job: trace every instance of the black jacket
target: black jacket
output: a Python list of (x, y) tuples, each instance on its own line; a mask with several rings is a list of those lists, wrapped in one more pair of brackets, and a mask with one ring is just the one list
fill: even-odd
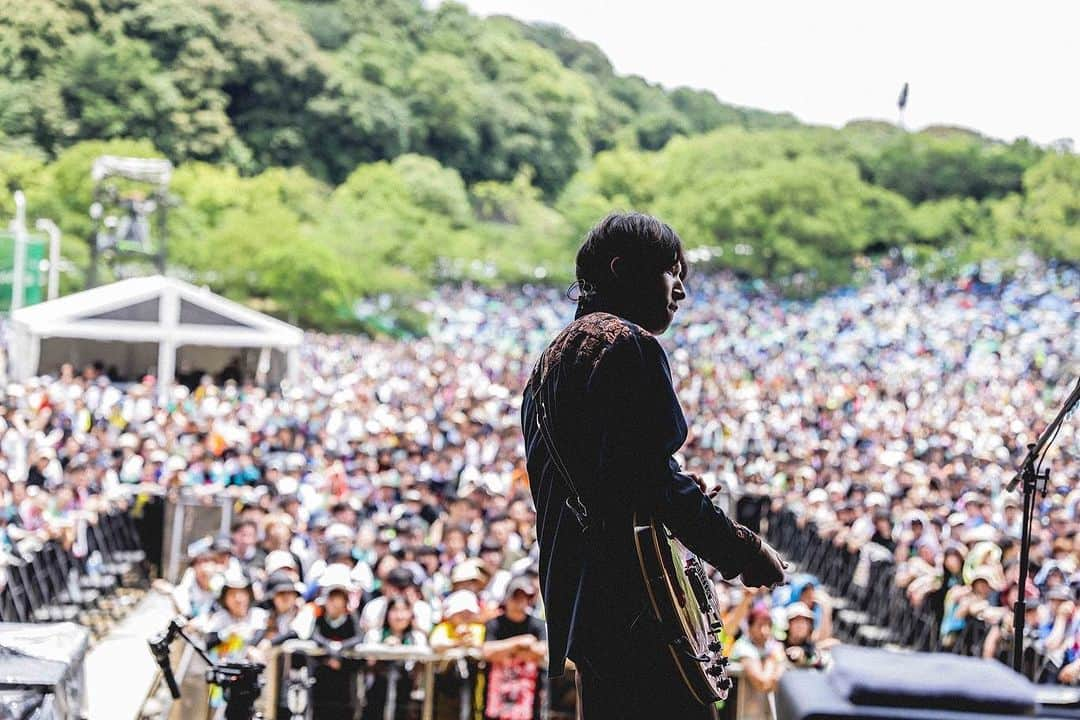
[[(740, 572), (746, 556), (741, 550), (748, 532), (730, 521), (680, 469), (671, 456), (686, 442), (687, 425), (673, 387), (667, 357), (655, 337), (634, 323), (604, 311), (580, 315), (557, 336), (541, 356), (523, 393), (522, 420), (530, 485), (537, 512), (537, 534), (540, 545), (540, 578), (548, 625), (550, 675), (561, 675), (566, 656), (603, 665), (619, 659), (603, 655), (646, 611), (646, 597), (633, 542), (632, 516), (635, 509), (656, 516), (687, 546), (730, 578)], [(587, 540), (566, 502), (568, 491), (551, 458), (537, 425), (537, 409), (534, 393), (544, 382), (552, 384), (545, 395), (556, 447), (566, 464), (591, 518)]]

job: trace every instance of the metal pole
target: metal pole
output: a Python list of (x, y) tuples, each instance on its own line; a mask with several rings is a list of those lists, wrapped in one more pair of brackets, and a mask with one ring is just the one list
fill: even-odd
[(179, 581), (180, 567), (180, 556), (182, 548), (183, 534), (183, 527), (185, 511), (183, 498), (178, 496), (174, 507), (172, 533), (166, 577), (170, 582), (175, 583)]
[(22, 307), (24, 298), (24, 282), (26, 255), (26, 226), (25, 221), (26, 201), (24, 193), (17, 189), (14, 193), (14, 200), (16, 208), (15, 218), (12, 223), (12, 230), (14, 237), (14, 255), (12, 289), (12, 296), (10, 308), (12, 312)]
[(422, 720), (432, 720), (434, 713), (434, 661), (426, 661), (424, 664), (423, 681), (424, 687), (424, 697), (421, 716)]
[(169, 198), (168, 193), (167, 186), (162, 186), (157, 194), (159, 243), (158, 251), (156, 255), (156, 266), (159, 274), (164, 275), (166, 271), (167, 249), (167, 206)]
[[(1018, 584), (1018, 596), (1014, 604), (1013, 641), (1013, 670), (1022, 674), (1025, 615), (1026, 607), (1025, 589), (1029, 573), (1029, 551), (1031, 539), (1031, 526), (1034, 513), (1037, 478), (1033, 467), (1025, 464), (1023, 483), (1023, 504), (1021, 550)], [(1031, 443), (1029, 450), (1035, 446)]]
[(394, 720), (397, 716), (397, 686), (399, 675), (399, 669), (397, 663), (391, 662), (387, 675), (387, 691), (383, 714), (383, 720)]
[(58, 226), (50, 219), (41, 218), (36, 221), (35, 227), (47, 233), (50, 239), (50, 248), (49, 255), (47, 300), (57, 299), (59, 292), (59, 272), (61, 241), (61, 232)]
[(283, 651), (282, 646), (275, 646), (271, 648), (267, 664), (269, 675), (266, 686), (266, 695), (268, 699), (265, 710), (268, 720), (277, 720), (278, 696), (280, 691), (279, 660), (286, 674), (291, 663), (291, 653)]

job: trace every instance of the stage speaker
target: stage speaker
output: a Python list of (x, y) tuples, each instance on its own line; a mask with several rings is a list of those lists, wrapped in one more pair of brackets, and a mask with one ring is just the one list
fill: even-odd
[(1003, 720), (1037, 717), (1054, 718), (1080, 718), (1080, 712), (1072, 709), (1040, 705), (1035, 686), (1025, 678), (999, 662), (946, 654), (901, 652), (840, 645), (833, 652), (833, 667), (825, 672), (802, 670), (790, 671), (782, 677), (776, 696), (777, 720), (850, 720), (856, 718), (902, 718), (906, 720), (973, 720), (980, 718)]

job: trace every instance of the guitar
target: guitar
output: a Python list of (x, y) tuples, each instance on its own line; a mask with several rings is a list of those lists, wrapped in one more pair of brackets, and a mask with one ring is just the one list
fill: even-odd
[(636, 513), (633, 520), (636, 550), (654, 617), (670, 641), (667, 646), (684, 682), (695, 698), (703, 704), (711, 704), (725, 699), (733, 683), (726, 671), (729, 659), (722, 654), (723, 646), (720, 634), (723, 626), (715, 591), (701, 560), (673, 537), (658, 520), (639, 517)]

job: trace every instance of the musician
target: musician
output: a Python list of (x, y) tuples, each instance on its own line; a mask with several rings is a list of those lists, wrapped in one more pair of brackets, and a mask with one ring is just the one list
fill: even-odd
[[(537, 511), (542, 591), (548, 625), (550, 676), (561, 676), (567, 656), (577, 665), (579, 714), (584, 718), (712, 718), (712, 709), (698, 704), (680, 678), (660, 629), (653, 621), (632, 535), (632, 517), (635, 510), (658, 517), (684, 544), (730, 579), (740, 574), (747, 586), (772, 586), (783, 581), (783, 562), (760, 537), (727, 517), (708, 500), (697, 478), (682, 472), (671, 456), (685, 443), (688, 427), (672, 385), (668, 360), (656, 337), (667, 330), (685, 296), (687, 267), (678, 235), (666, 224), (644, 213), (610, 214), (589, 232), (576, 257), (577, 285), (581, 291), (575, 318), (550, 344), (537, 363), (523, 393), (522, 420), (530, 485)], [(561, 474), (537, 423), (537, 390), (545, 391), (550, 438), (572, 482)]]

